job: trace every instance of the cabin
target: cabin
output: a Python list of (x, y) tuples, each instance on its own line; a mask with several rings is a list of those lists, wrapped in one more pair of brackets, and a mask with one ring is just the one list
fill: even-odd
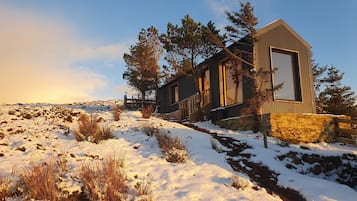
[[(278, 68), (264, 83), (265, 87), (270, 88), (280, 83), (283, 83), (283, 88), (273, 92), (271, 101), (265, 102), (263, 106), (263, 114), (282, 113), (316, 113), (312, 74), (311, 59), (311, 46), (284, 21), (279, 19), (263, 27), (257, 31), (256, 54), (256, 67), (268, 70)], [(203, 62), (199, 66), (199, 88), (202, 99), (200, 106), (197, 105), (198, 94), (192, 76), (179, 76), (162, 86), (159, 90), (159, 111), (166, 116), (172, 118), (179, 120), (187, 120), (194, 121), (197, 116), (197, 107), (201, 107), (206, 119), (211, 119), (214, 123), (226, 119), (242, 117), (242, 112), (247, 105), (247, 100), (253, 96), (249, 86), (251, 86), (252, 80), (242, 76), (239, 77), (239, 84), (237, 85), (232, 76), (232, 65), (239, 65), (239, 68), (244, 68), (244, 64), (233, 64), (223, 52), (220, 52)]]

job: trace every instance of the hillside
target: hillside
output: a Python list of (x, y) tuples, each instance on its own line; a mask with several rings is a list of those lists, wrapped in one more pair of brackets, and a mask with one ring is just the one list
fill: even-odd
[[(261, 135), (248, 132), (240, 132), (222, 129), (213, 125), (209, 122), (202, 122), (194, 125), (207, 132), (201, 132), (177, 123), (170, 122), (154, 117), (147, 119), (141, 118), (141, 113), (136, 111), (121, 113), (119, 121), (113, 121), (112, 106), (116, 101), (99, 101), (88, 103), (60, 105), (42, 104), (21, 104), (0, 106), (0, 176), (10, 184), (0, 186), (0, 196), (3, 189), (12, 187), (21, 179), (20, 175), (39, 164), (50, 164), (50, 161), (60, 162), (65, 161), (66, 167), (56, 184), (57, 188), (68, 198), (85, 199), (85, 196), (72, 196), (81, 194), (83, 187), (82, 181), (79, 175), (84, 165), (95, 166), (109, 158), (114, 158), (122, 160), (124, 164), (122, 168), (128, 188), (125, 198), (131, 200), (281, 200), (277, 192), (273, 192), (275, 187), (286, 188), (296, 191), (307, 200), (354, 200), (357, 196), (357, 148), (345, 145), (320, 143), (316, 144), (290, 145), (269, 137), (269, 149), (263, 148)], [(73, 134), (78, 126), (78, 119), (80, 114), (90, 114), (97, 115), (100, 120), (100, 125), (109, 127), (112, 131), (115, 138), (101, 141), (97, 144), (86, 141), (77, 142)], [(188, 160), (184, 163), (170, 163), (165, 160), (165, 154), (161, 151), (156, 138), (148, 136), (144, 128), (155, 128), (171, 136), (176, 136), (185, 144), (188, 154)], [(254, 172), (249, 165), (256, 167), (265, 167), (272, 176), (273, 186), (267, 185), (265, 181), (258, 178), (259, 171)], [(137, 193), (138, 184), (144, 184), (150, 188), (148, 195), (141, 195)], [(12, 189), (11, 193), (21, 199), (30, 198), (23, 195), (21, 190)], [(232, 183), (239, 183), (239, 188), (232, 187)], [(326, 164), (322, 161), (329, 161), (334, 160)]]

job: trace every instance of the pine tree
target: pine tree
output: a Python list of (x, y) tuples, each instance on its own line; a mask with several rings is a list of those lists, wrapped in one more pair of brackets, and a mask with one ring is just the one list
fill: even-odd
[(240, 8), (239, 12), (231, 12), (226, 11), (227, 18), (232, 24), (225, 27), (227, 33), (229, 45), (235, 44), (235, 46), (228, 47), (220, 40), (212, 35), (210, 35), (210, 39), (219, 47), (222, 48), (231, 60), (236, 63), (242, 63), (244, 67), (239, 70), (238, 69), (234, 71), (235, 73), (234, 78), (241, 75), (248, 79), (252, 80), (252, 85), (244, 87), (250, 87), (252, 98), (244, 100), (246, 105), (245, 109), (241, 111), (241, 114), (253, 114), (255, 119), (255, 132), (262, 130), (262, 119), (259, 119), (259, 116), (262, 117), (262, 107), (265, 102), (270, 100), (274, 91), (282, 88), (283, 83), (277, 85), (270, 88), (266, 87), (265, 83), (276, 70), (277, 69), (269, 70), (265, 70), (257, 66), (256, 59), (256, 49), (255, 44), (257, 40), (256, 28), (255, 28), (258, 23), (258, 19), (254, 16), (254, 9), (249, 2), (245, 3), (240, 3)]
[(356, 102), (357, 98), (354, 92), (350, 86), (343, 86), (341, 82), (343, 78), (344, 73), (341, 73), (340, 70), (333, 66), (327, 67), (327, 75), (320, 80), (324, 89), (320, 92), (318, 97), (319, 101), (324, 113), (343, 115), (356, 116), (357, 108)]
[(161, 76), (160, 69), (158, 62), (163, 52), (162, 46), (160, 42), (158, 32), (156, 28), (150, 26), (150, 28), (141, 30), (138, 36), (138, 42), (134, 45), (130, 47), (130, 53), (125, 53), (123, 57), (126, 64), (127, 69), (123, 74), (123, 79), (127, 80), (129, 85), (135, 88), (141, 92), (142, 99), (144, 102), (145, 98), (146, 92), (154, 90), (156, 91), (156, 101), (157, 99), (157, 92)]
[(328, 66), (321, 66), (313, 60), (312, 61), (312, 73), (314, 86), (315, 94), (316, 109), (317, 113), (323, 113), (323, 108), (321, 104), (321, 102), (319, 98), (319, 94), (321, 93), (321, 86), (323, 85), (322, 81), (323, 77), (322, 76), (326, 73), (327, 67)]
[(195, 22), (188, 14), (181, 21), (181, 25), (173, 25), (172, 23), (168, 23), (167, 28), (167, 33), (161, 35), (161, 40), (163, 44), (167, 54), (165, 58), (172, 68), (176, 71), (178, 75), (188, 75), (190, 71), (193, 77), (197, 93), (198, 93), (198, 101), (197, 103), (198, 113), (201, 114), (200, 104), (201, 102), (201, 92), (199, 89), (199, 83), (198, 64), (204, 60), (208, 58), (217, 52), (217, 48), (209, 39), (207, 35), (207, 30), (217, 35), (219, 31), (215, 27), (214, 23), (210, 22), (205, 26), (200, 23)]

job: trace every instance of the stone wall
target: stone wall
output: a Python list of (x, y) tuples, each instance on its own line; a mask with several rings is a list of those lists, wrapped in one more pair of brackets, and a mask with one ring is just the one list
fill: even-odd
[[(278, 113), (273, 113), (269, 115), (269, 121), (267, 121), (271, 136), (290, 142), (295, 143), (302, 142), (306, 143), (313, 142), (319, 142), (323, 141), (330, 142), (334, 140), (335, 134), (335, 123), (334, 118), (338, 117), (345, 119), (351, 119), (345, 116), (341, 116), (321, 114), (304, 114), (286, 113), (282, 114)], [(350, 126), (346, 124), (340, 124), (340, 127), (348, 128)]]
[[(334, 118), (350, 119), (350, 117), (342, 116), (319, 114), (307, 114), (285, 113), (272, 113), (270, 114), (266, 114), (263, 116), (264, 122), (264, 130), (268, 132), (270, 136), (286, 141), (293, 143), (297, 143), (302, 142), (306, 143), (313, 142), (319, 142), (323, 141), (330, 142), (334, 140), (335, 132), (334, 130), (335, 126)], [(252, 130), (254, 127), (254, 122), (251, 116), (247, 116), (243, 117), (226, 119), (215, 122), (219, 126), (226, 128), (242, 130)], [(350, 128), (350, 125), (340, 123), (340, 128)]]

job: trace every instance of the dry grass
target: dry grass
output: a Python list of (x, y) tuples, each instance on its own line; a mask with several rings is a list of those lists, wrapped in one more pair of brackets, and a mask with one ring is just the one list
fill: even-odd
[(151, 104), (141, 109), (142, 117), (143, 118), (150, 118), (153, 111), (153, 105)]
[(166, 154), (166, 159), (168, 162), (175, 163), (184, 163), (188, 160), (188, 155), (186, 150), (186, 146), (182, 143), (179, 137), (172, 137), (165, 133), (160, 132), (156, 134), (155, 135), (159, 144), (160, 149)]
[(25, 169), (23, 173), (20, 177), (21, 183), (23, 183), (24, 193), (26, 198), (30, 198), (38, 200), (54, 200), (54, 201), (58, 200), (57, 194), (59, 190), (57, 189), (56, 185), (56, 181), (57, 169), (54, 165), (53, 160), (48, 163), (41, 163), (43, 164), (33, 166), (31, 169)]
[(152, 126), (145, 126), (144, 128), (143, 126), (143, 131), (145, 132), (147, 136), (152, 137), (158, 135), (156, 134), (160, 134), (160, 133), (159, 129)]
[(11, 183), (10, 179), (7, 177), (0, 177), (0, 200), (7, 200), (5, 199), (12, 196)]
[(122, 169), (123, 165), (123, 160), (117, 160), (113, 157), (103, 161), (101, 165), (97, 164), (93, 169), (88, 164), (82, 165), (81, 172), (81, 181), (83, 184), (83, 191), (86, 196), (89, 200), (123, 200), (127, 199), (128, 195), (128, 191), (127, 178)]
[(74, 135), (77, 141), (87, 141), (95, 143), (98, 143), (103, 140), (109, 139), (114, 137), (110, 128), (108, 127), (102, 127), (98, 124), (101, 119), (96, 116), (92, 115), (93, 116), (89, 116), (85, 114), (81, 114), (78, 120), (78, 124), (79, 126), (78, 130), (74, 130)]
[(135, 193), (136, 199), (134, 200), (145, 201), (153, 201), (152, 194), (151, 183), (147, 181), (143, 180), (144, 181), (138, 182), (136, 183), (135, 188)]
[(236, 175), (235, 174), (232, 178), (232, 186), (237, 189), (242, 190), (249, 186), (249, 181)]
[(120, 113), (121, 113), (119, 109), (118, 105), (115, 104), (113, 107), (113, 111), (111, 112), (113, 112), (113, 116), (115, 121), (119, 121), (120, 119)]
[(219, 145), (218, 146), (219, 141), (218, 143), (217, 140), (212, 137), (210, 139), (210, 143), (213, 150), (214, 150), (218, 153), (222, 153), (223, 152)]

